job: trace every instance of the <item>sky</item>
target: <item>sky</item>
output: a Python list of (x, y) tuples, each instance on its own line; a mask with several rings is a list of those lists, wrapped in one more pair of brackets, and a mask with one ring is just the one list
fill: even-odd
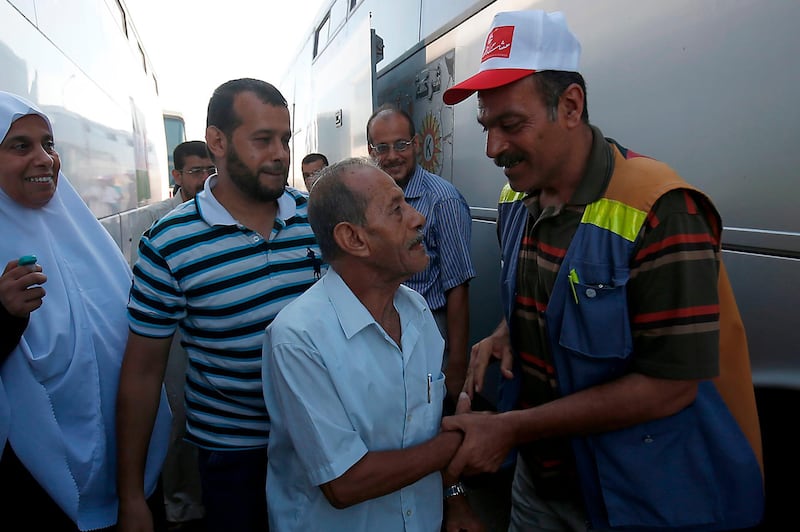
[(311, 34), (311, 27), (320, 8), (329, 4), (328, 0), (124, 0), (155, 71), (164, 110), (181, 112), (186, 122), (187, 140), (203, 140), (205, 132), (205, 114), (209, 98), (216, 87), (231, 79), (251, 76), (277, 85), (307, 36)]

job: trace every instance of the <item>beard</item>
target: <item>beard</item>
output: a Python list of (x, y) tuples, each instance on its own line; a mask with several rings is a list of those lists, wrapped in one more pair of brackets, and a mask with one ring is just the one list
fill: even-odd
[[(279, 162), (269, 167), (264, 167), (260, 168), (258, 173), (255, 173), (249, 168), (245, 164), (238, 155), (233, 147), (229, 145), (226, 155), (226, 164), (229, 176), (234, 185), (245, 195), (261, 202), (268, 202), (276, 200), (283, 194), (288, 181), (288, 168)], [(273, 173), (282, 173), (284, 176), (283, 183), (279, 186), (266, 186), (261, 184), (258, 175), (261, 171)]]

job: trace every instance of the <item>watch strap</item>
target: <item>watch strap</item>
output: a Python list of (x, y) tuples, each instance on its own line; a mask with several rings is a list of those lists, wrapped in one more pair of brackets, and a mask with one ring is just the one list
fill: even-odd
[(464, 485), (460, 480), (458, 482), (444, 489), (444, 498), (447, 499), (455, 496), (462, 495), (466, 495), (466, 489)]

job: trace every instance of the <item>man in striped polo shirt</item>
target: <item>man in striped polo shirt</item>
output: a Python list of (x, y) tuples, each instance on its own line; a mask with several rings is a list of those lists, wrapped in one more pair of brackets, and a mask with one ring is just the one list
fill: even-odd
[(286, 186), (289, 164), (290, 121), (286, 100), (274, 86), (259, 80), (241, 79), (227, 82), (215, 90), (208, 107), (206, 142), (219, 172), (208, 179), (202, 191), (155, 223), (142, 237), (129, 302), (130, 333), (123, 364), (117, 408), (120, 526), (140, 526), (151, 521), (142, 494), (142, 469), (172, 336), (179, 327), (189, 359), (185, 385), (186, 439), (198, 447), (207, 530), (257, 531), (267, 529), (265, 490), (269, 420), (261, 390), (261, 350), (265, 329), (283, 307), (315, 283), (314, 262), (321, 256), (307, 218), (307, 195)]
[(452, 106), (478, 91), (478, 120), (487, 133), (486, 152), (509, 179), (498, 206), (498, 233), (501, 245), (504, 319), (494, 333), (475, 346), (466, 385), (467, 392), (480, 391), (488, 360), (501, 358), (503, 374), (519, 393), (501, 394), (501, 405), (514, 410), (494, 415), (467, 414), (443, 421), (443, 428), (464, 430), (465, 439), (450, 467), (452, 473), (496, 470), (513, 447), (519, 450), (512, 492), (511, 530), (728, 530), (754, 526), (761, 518), (764, 502), (760, 438), (744, 330), (721, 259), (721, 220), (711, 201), (666, 165), (627, 150), (589, 123), (584, 79), (578, 71), (580, 46), (561, 13), (521, 11), (497, 13), (487, 38), (479, 73), (445, 91), (444, 102)]
[(431, 261), (424, 271), (417, 273), (403, 283), (423, 295), (431, 309), (446, 343), (443, 362), (446, 378), (448, 405), (445, 410), (451, 413), (463, 385), (466, 371), (469, 318), (468, 282), (476, 275), (470, 257), (471, 219), (468, 205), (454, 185), (423, 168), (416, 162), (419, 143), (412, 118), (404, 111), (388, 104), (378, 108), (368, 120), (366, 129), (370, 153), (382, 170), (389, 174), (404, 191), (406, 201), (426, 218), (424, 244)]

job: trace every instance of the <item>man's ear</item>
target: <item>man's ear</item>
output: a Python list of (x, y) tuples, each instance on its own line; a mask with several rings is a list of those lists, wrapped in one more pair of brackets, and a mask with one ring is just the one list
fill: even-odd
[(582, 88), (577, 83), (573, 83), (566, 88), (559, 99), (559, 106), (568, 127), (576, 127), (582, 123), (582, 116), (585, 104), (585, 94)]
[(363, 227), (347, 222), (340, 222), (334, 227), (333, 234), (334, 239), (343, 253), (360, 257), (368, 256), (370, 251), (368, 244), (365, 238)]
[(206, 130), (206, 142), (208, 149), (214, 156), (215, 161), (224, 160), (227, 149), (227, 139), (224, 133), (220, 129), (215, 126), (208, 126)]
[(171, 174), (173, 178), (174, 184), (175, 182), (178, 186), (182, 185), (182, 175), (180, 171), (176, 169), (171, 170)]

